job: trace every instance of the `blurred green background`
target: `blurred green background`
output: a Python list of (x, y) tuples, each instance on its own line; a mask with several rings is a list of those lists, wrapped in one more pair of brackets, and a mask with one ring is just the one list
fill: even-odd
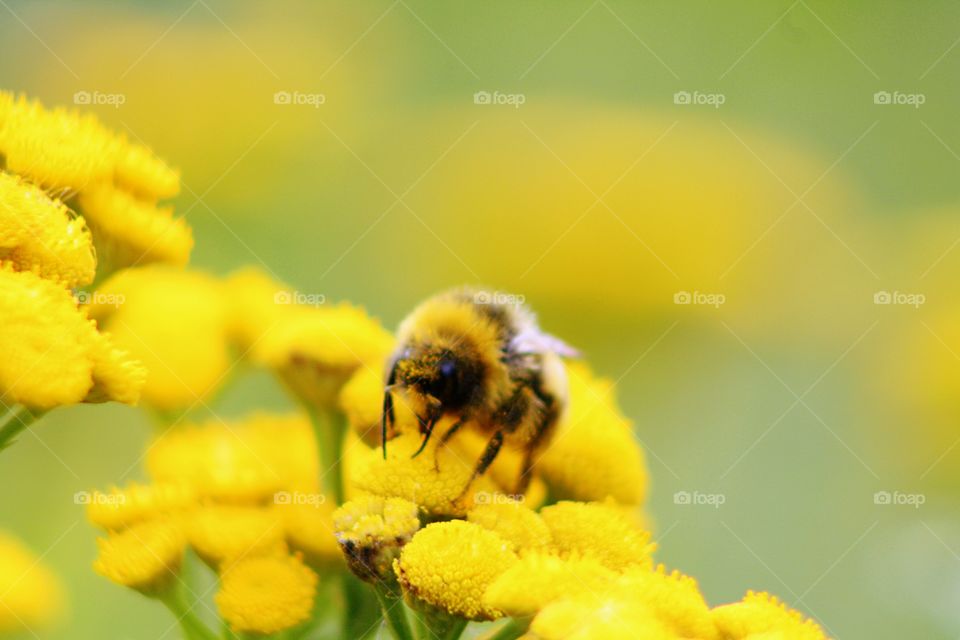
[[(146, 142), (183, 172), (184, 188), (175, 205), (195, 229), (194, 266), (222, 274), (246, 263), (259, 265), (302, 291), (356, 301), (393, 327), (418, 300), (451, 284), (482, 283), (525, 295), (547, 328), (581, 348), (597, 370), (617, 381), (620, 398), (647, 450), (661, 561), (696, 576), (712, 605), (739, 599), (747, 588), (770, 590), (817, 619), (837, 638), (952, 638), (960, 635), (960, 493), (958, 412), (960, 204), (960, 4), (949, 2), (502, 2), (81, 2), (23, 2), (0, 0), (0, 86), (39, 98), (47, 105), (72, 105), (75, 93), (123, 95), (123, 105), (87, 105), (107, 124)], [(65, 578), (72, 602), (69, 617), (49, 638), (157, 639), (176, 635), (162, 608), (93, 574), (94, 536), (73, 493), (143, 477), (138, 460), (151, 429), (137, 409), (83, 405), (49, 415), (0, 460), (0, 525), (20, 535)], [(268, 378), (254, 374), (239, 380), (211, 409), (229, 415), (288, 402)], [(723, 496), (721, 507), (683, 503), (677, 492)], [(923, 505), (886, 504), (877, 494), (922, 496)]]

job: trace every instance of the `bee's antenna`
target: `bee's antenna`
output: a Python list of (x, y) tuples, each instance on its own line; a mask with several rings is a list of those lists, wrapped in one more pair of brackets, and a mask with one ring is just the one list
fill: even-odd
[(394, 412), (392, 390), (396, 385), (396, 380), (397, 364), (395, 360), (391, 365), (384, 391), (383, 409), (381, 419), (381, 443), (383, 459), (386, 460), (387, 456), (386, 444), (387, 440), (388, 426), (392, 427), (394, 420)]

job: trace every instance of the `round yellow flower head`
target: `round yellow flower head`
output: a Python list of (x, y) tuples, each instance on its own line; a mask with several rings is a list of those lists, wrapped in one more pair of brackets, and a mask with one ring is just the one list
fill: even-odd
[(346, 416), (350, 427), (368, 446), (380, 447), (381, 418), (384, 392), (384, 375), (382, 367), (361, 367), (351, 377), (341, 390), (339, 398), (339, 406)]
[(450, 614), (473, 620), (491, 620), (501, 616), (503, 612), (484, 603), (483, 594), (496, 578), (518, 561), (509, 544), (498, 535), (477, 525), (458, 520), (430, 524), (418, 532), (404, 548), (399, 559), (394, 562), (394, 570), (407, 597), (415, 602), (422, 602)]
[(230, 329), (231, 337), (241, 354), (246, 354), (269, 331), (275, 327), (283, 316), (290, 313), (293, 302), (293, 292), (288, 286), (273, 279), (258, 267), (245, 267), (232, 273), (225, 279), (224, 284), (230, 309)]
[(111, 333), (116, 343), (133, 354), (144, 363), (149, 372), (143, 391), (143, 399), (158, 410), (182, 409), (205, 399), (218, 388), (228, 370), (230, 359), (227, 338), (226, 304), (218, 282), (205, 274), (156, 265), (140, 269), (128, 269), (113, 276), (98, 289), (89, 308), (92, 317)]
[(303, 564), (299, 558), (291, 555), (273, 555), (243, 558), (225, 568), (221, 578), (221, 587), (214, 600), (221, 615), (233, 631), (241, 633), (270, 634), (294, 627), (308, 619), (312, 611), (318, 579), (315, 573)]
[(251, 555), (267, 555), (286, 550), (283, 525), (274, 511), (264, 508), (227, 505), (209, 505), (196, 510), (185, 523), (190, 544), (200, 557), (211, 567), (218, 568), (225, 562)]
[(393, 573), (393, 562), (420, 527), (417, 505), (401, 498), (387, 498), (370, 496), (358, 498), (346, 503), (333, 513), (333, 523), (336, 539), (351, 571), (361, 579), (372, 582), (396, 583), (396, 579)]
[(96, 260), (91, 235), (83, 218), (72, 213), (61, 202), (50, 197), (41, 189), (13, 175), (0, 171), (0, 252), (19, 271), (32, 271), (45, 278), (56, 281), (69, 288), (88, 284), (93, 280), (96, 268)]
[(553, 495), (563, 499), (586, 501), (602, 501), (609, 497), (624, 504), (638, 505), (644, 502), (649, 484), (647, 467), (642, 450), (633, 434), (630, 423), (618, 409), (610, 381), (595, 378), (589, 368), (580, 363), (567, 363), (570, 392), (570, 403), (567, 413), (558, 425), (556, 433), (537, 464), (537, 469), (547, 482)]
[(551, 532), (553, 549), (562, 557), (576, 555), (591, 556), (612, 570), (621, 571), (631, 567), (652, 567), (651, 555), (656, 545), (650, 542), (650, 534), (640, 529), (621, 511), (613, 506), (600, 503), (578, 503), (565, 501), (545, 508), (541, 511), (541, 516)]
[(5, 353), (0, 370), (0, 393), (8, 403), (19, 403), (35, 409), (49, 409), (56, 406), (86, 401), (118, 400), (133, 403), (137, 401), (141, 370), (138, 365), (122, 352), (115, 350), (109, 338), (97, 333), (95, 326), (76, 305), (76, 301), (68, 290), (33, 273), (14, 271), (9, 264), (0, 263), (0, 348)]
[(617, 574), (591, 558), (575, 558), (562, 559), (554, 555), (533, 553), (525, 556), (494, 580), (484, 595), (484, 604), (513, 617), (523, 618), (531, 616), (553, 601), (574, 595), (582, 591), (600, 593), (616, 581)]
[(20, 175), (45, 188), (79, 190), (94, 181), (109, 179), (113, 168), (113, 160), (118, 148), (117, 140), (98, 121), (93, 115), (82, 115), (75, 111), (61, 108), (47, 110), (37, 101), (29, 101), (25, 96), (13, 97), (10, 93), (0, 92), (0, 111), (5, 112), (0, 122), (0, 155), (5, 157), (6, 170)]
[(476, 497), (477, 501), (485, 500), (467, 513), (467, 521), (479, 525), (498, 534), (512, 546), (513, 550), (522, 555), (531, 552), (544, 551), (549, 547), (551, 536), (549, 529), (538, 514), (519, 502), (496, 495), (485, 496), (481, 494)]
[(783, 633), (782, 637), (791, 640), (826, 640), (826, 636), (820, 626), (812, 620), (806, 618), (799, 612), (788, 607), (777, 598), (765, 592), (757, 593), (750, 590), (740, 602), (717, 607), (712, 610), (713, 618), (722, 640), (738, 640), (770, 633)]
[[(352, 473), (352, 482), (355, 488), (371, 494), (404, 498), (419, 505), (427, 513), (438, 516), (463, 516), (477, 494), (492, 495), (497, 494), (498, 488), (486, 474), (469, 483), (477, 459), (460, 456), (450, 445), (437, 448), (439, 438), (434, 437), (423, 452), (415, 458), (410, 457), (420, 446), (420, 435), (407, 431), (391, 440), (387, 449), (389, 457), (384, 461), (380, 448), (365, 449)], [(444, 421), (437, 426), (441, 431), (449, 425)], [(351, 446), (358, 448), (365, 446), (358, 442)]]
[(0, 635), (31, 631), (35, 635), (38, 630), (48, 627), (60, 617), (65, 607), (65, 593), (59, 578), (33, 553), (18, 540), (4, 532), (0, 532)]
[(623, 598), (638, 601), (653, 612), (664, 625), (678, 636), (684, 638), (697, 638), (701, 640), (713, 640), (719, 636), (709, 608), (700, 592), (696, 580), (677, 571), (667, 573), (662, 563), (653, 570), (643, 569), (629, 570), (617, 583), (615, 589)]
[(114, 167), (113, 180), (121, 188), (143, 199), (160, 199), (173, 197), (180, 192), (180, 177), (178, 171), (170, 167), (153, 153), (149, 148), (121, 137), (114, 158)]
[(590, 592), (582, 592), (576, 596), (551, 603), (538, 613), (531, 623), (530, 630), (539, 640), (593, 640), (601, 638), (605, 640), (676, 640), (677, 636), (669, 631), (650, 610), (629, 600), (614, 598), (601, 598)]
[(297, 396), (317, 407), (334, 407), (341, 388), (355, 371), (362, 366), (380, 367), (392, 347), (393, 337), (361, 308), (342, 303), (337, 305), (323, 305), (316, 307), (293, 305), (253, 349), (254, 360), (263, 365), (276, 371)]
[(185, 548), (185, 538), (179, 524), (172, 520), (152, 520), (136, 524), (120, 532), (110, 532), (106, 538), (98, 539), (99, 555), (93, 566), (98, 573), (119, 584), (149, 594), (161, 592), (176, 578)]
[(189, 486), (174, 484), (160, 484), (142, 485), (134, 483), (123, 489), (115, 487), (106, 492), (95, 491), (89, 494), (86, 510), (87, 519), (93, 524), (107, 530), (120, 530), (137, 523), (158, 517), (182, 511), (194, 505), (195, 501), (195, 493)]
[[(328, 501), (298, 501), (294, 498), (305, 494), (281, 492), (277, 494), (275, 509), (283, 524), (287, 542), (293, 549), (303, 553), (306, 561), (313, 567), (324, 568), (334, 565), (342, 561), (342, 555), (334, 533), (333, 513), (335, 507)], [(320, 493), (306, 495), (323, 497)]]
[(165, 431), (146, 452), (146, 467), (151, 476), (159, 482), (190, 485), (200, 496), (223, 501), (247, 503), (261, 503), (271, 499), (279, 491), (293, 491), (317, 492), (319, 465), (314, 437), (308, 419), (301, 415), (254, 414), (243, 419), (226, 422), (217, 418), (201, 425), (186, 425)]
[(92, 230), (100, 259), (111, 271), (129, 266), (153, 263), (165, 263), (177, 266), (186, 265), (194, 243), (191, 229), (182, 218), (174, 217), (172, 208), (157, 206), (154, 202), (139, 200), (129, 193), (107, 183), (99, 183), (82, 190), (76, 198), (77, 205)]

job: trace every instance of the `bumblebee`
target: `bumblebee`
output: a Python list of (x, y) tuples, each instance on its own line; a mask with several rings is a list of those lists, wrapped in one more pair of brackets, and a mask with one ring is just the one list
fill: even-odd
[(436, 424), (446, 415), (456, 418), (440, 437), (438, 449), (466, 424), (490, 436), (465, 490), (492, 464), (504, 443), (525, 452), (516, 488), (518, 495), (526, 490), (536, 455), (548, 442), (566, 406), (568, 397), (566, 374), (561, 358), (576, 356), (576, 352), (559, 339), (541, 331), (535, 317), (518, 296), (461, 287), (423, 301), (401, 324), (398, 331), (398, 347), (388, 361), (381, 424), (382, 453), (386, 459), (387, 437), (394, 425), (394, 394), (398, 394), (416, 414), (422, 441), (413, 458), (420, 454), (430, 440)]

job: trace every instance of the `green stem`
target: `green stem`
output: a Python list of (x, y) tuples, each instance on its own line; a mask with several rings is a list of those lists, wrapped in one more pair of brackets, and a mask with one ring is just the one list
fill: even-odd
[(343, 638), (359, 639), (375, 635), (381, 618), (381, 609), (371, 591), (371, 587), (348, 571), (341, 575), (344, 599), (343, 618), (341, 633)]
[(44, 414), (45, 410), (39, 410), (33, 411), (26, 407), (21, 406), (16, 408), (0, 429), (0, 452), (13, 444), (13, 440), (16, 436)]
[(309, 412), (313, 424), (319, 452), (322, 482), (325, 489), (335, 500), (338, 506), (344, 502), (344, 492), (343, 477), (341, 465), (343, 442), (347, 428), (345, 416), (341, 412), (330, 410), (318, 410), (310, 407)]
[(196, 615), (187, 600), (179, 581), (165, 592), (157, 597), (169, 609), (176, 619), (182, 630), (185, 640), (218, 640), (217, 635), (206, 626)]
[(481, 640), (516, 640), (525, 634), (529, 627), (530, 619), (522, 619), (510, 618), (507, 622), (480, 639)]
[(418, 602), (417, 606), (411, 607), (411, 613), (418, 618), (418, 625), (426, 630), (426, 635), (422, 636), (431, 640), (456, 640), (460, 638), (469, 621), (422, 602)]
[(406, 613), (406, 608), (403, 603), (402, 598), (398, 594), (391, 592), (386, 588), (382, 586), (375, 586), (374, 589), (381, 608), (384, 619), (387, 623), (396, 640), (414, 640), (413, 634), (410, 628)]

